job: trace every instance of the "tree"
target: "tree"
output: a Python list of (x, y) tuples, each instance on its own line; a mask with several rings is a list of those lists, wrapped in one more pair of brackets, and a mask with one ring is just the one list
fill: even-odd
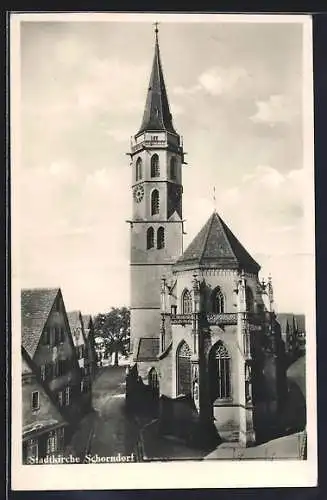
[(101, 313), (96, 316), (94, 323), (94, 330), (97, 335), (107, 340), (109, 354), (115, 354), (114, 362), (115, 366), (118, 366), (118, 357), (119, 353), (126, 355), (129, 349), (130, 333), (130, 313), (129, 309), (125, 307), (117, 308), (113, 307), (109, 313)]

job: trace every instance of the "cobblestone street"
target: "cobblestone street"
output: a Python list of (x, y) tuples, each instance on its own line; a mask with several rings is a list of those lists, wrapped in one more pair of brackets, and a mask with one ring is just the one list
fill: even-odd
[(125, 407), (125, 367), (118, 367), (111, 366), (102, 368), (93, 385), (93, 405), (94, 411), (84, 418), (73, 436), (68, 450), (81, 457), (86, 463), (90, 463), (90, 457), (95, 461), (97, 455), (100, 457), (115, 457), (120, 454), (122, 456), (130, 456), (136, 449), (138, 438), (138, 426), (136, 422), (133, 418), (126, 414)]

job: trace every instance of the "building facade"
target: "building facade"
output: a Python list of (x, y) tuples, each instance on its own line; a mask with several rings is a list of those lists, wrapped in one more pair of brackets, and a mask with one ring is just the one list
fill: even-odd
[(133, 217), (130, 222), (131, 240), (131, 338), (134, 360), (141, 378), (161, 395), (171, 398), (190, 396), (193, 400), (200, 418), (204, 422), (213, 422), (222, 439), (240, 442), (246, 446), (255, 443), (266, 428), (275, 426), (285, 388), (285, 373), (280, 329), (273, 310), (273, 297), (271, 280), (266, 284), (259, 281), (260, 267), (249, 254), (215, 211), (187, 249), (183, 252), (182, 183), (182, 166), (185, 162), (182, 142), (173, 125), (163, 75), (156, 28), (155, 53), (141, 128), (133, 138), (131, 146)]
[(67, 422), (73, 424), (80, 419), (84, 411), (81, 402), (81, 370), (78, 362), (62, 295), (60, 289), (42, 289), (24, 289), (21, 293), (22, 343), (22, 348), (33, 369), (36, 379), (51, 397), (56, 406)]

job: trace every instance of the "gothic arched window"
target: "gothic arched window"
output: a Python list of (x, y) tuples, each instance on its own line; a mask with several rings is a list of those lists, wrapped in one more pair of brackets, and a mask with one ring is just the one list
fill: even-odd
[(159, 380), (157, 372), (155, 368), (153, 367), (152, 367), (149, 372), (148, 377), (148, 383), (152, 390), (154, 394), (155, 395), (159, 395)]
[(176, 159), (175, 157), (172, 157), (170, 161), (170, 177), (172, 180), (176, 180), (176, 178), (177, 174), (176, 169), (177, 164)]
[(254, 299), (252, 290), (248, 287), (246, 287), (246, 308), (248, 312), (254, 312)]
[(159, 227), (157, 233), (157, 248), (160, 249), (164, 248), (165, 244), (165, 236), (164, 229), (163, 227)]
[(188, 395), (192, 393), (191, 372), (191, 351), (187, 343), (184, 340), (179, 346), (177, 350), (177, 357), (176, 355), (177, 363), (177, 395)]
[(211, 350), (209, 356), (209, 368), (211, 401), (213, 402), (217, 399), (227, 399), (231, 397), (231, 382), (230, 357), (226, 347), (222, 341), (218, 341)]
[(153, 227), (149, 227), (147, 231), (147, 249), (150, 249), (154, 247), (154, 231)]
[(224, 297), (220, 287), (218, 287), (213, 291), (212, 296), (212, 312), (219, 314), (224, 312), (225, 306), (224, 301)]
[(152, 193), (151, 196), (151, 215), (154, 215), (159, 214), (159, 191), (155, 189)]
[(182, 314), (188, 314), (192, 313), (192, 298), (191, 294), (189, 290), (185, 289), (182, 295)]
[(158, 177), (160, 176), (159, 157), (157, 154), (154, 154), (151, 158), (151, 177)]
[(139, 157), (136, 162), (136, 181), (138, 181), (142, 179), (142, 159)]

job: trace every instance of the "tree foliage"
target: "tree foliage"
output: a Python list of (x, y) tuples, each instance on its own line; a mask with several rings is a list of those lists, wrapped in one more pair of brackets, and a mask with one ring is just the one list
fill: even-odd
[(118, 308), (114, 307), (107, 313), (101, 313), (96, 316), (94, 323), (95, 336), (102, 337), (108, 347), (108, 353), (111, 354), (115, 353), (115, 364), (118, 364), (118, 353), (127, 354), (129, 349), (130, 331), (130, 312), (128, 308), (124, 307)]

